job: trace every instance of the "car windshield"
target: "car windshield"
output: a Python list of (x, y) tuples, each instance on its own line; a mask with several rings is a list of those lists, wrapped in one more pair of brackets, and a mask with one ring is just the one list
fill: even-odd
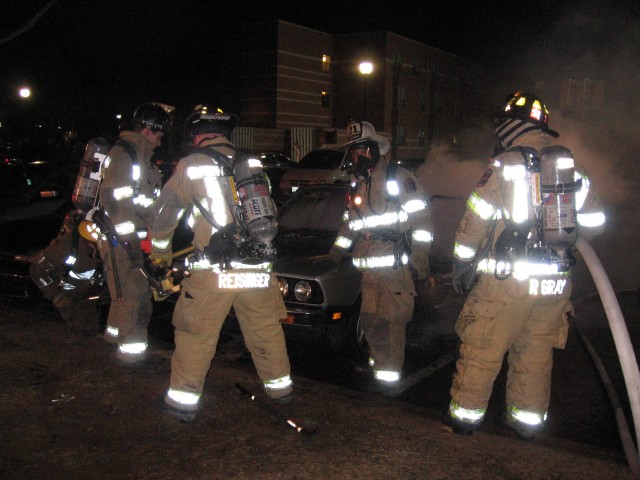
[(287, 202), (281, 208), (279, 214), (279, 227), (284, 230), (298, 230), (302, 229), (315, 230), (325, 230), (335, 232), (339, 230), (346, 204), (348, 186), (327, 186), (325, 187), (318, 187), (302, 188)]
[(308, 169), (325, 169), (330, 170), (339, 168), (344, 156), (344, 151), (340, 150), (313, 150), (303, 157), (297, 166), (297, 168)]

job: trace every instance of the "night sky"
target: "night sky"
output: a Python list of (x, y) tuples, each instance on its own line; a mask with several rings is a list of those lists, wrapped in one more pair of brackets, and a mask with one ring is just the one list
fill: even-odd
[[(640, 2), (634, 0), (607, 2), (588, 0), (559, 2), (554, 0), (497, 2), (448, 0), (347, 2), (327, 1), (152, 1), (95, 0), (89, 3), (76, 0), (23, 0), (0, 14), (0, 64), (4, 67), (0, 79), (0, 121), (7, 123), (7, 113), (20, 109), (42, 122), (59, 123), (66, 129), (71, 118), (77, 130), (101, 118), (112, 119), (116, 112), (130, 114), (138, 103), (157, 100), (186, 110), (201, 102), (221, 107), (227, 111), (236, 110), (238, 78), (241, 70), (239, 51), (241, 43), (241, 24), (266, 19), (280, 19), (332, 34), (371, 31), (390, 31), (485, 65), (497, 79), (507, 67), (514, 72), (496, 92), (487, 92), (489, 98), (502, 100), (512, 89), (531, 90), (536, 82), (566, 66), (585, 70), (589, 76), (609, 82), (610, 101), (637, 116), (635, 96), (640, 87), (637, 62), (640, 57)], [(31, 85), (34, 93), (28, 104), (16, 98), (17, 87), (23, 84)]]
[(60, 118), (70, 114), (82, 117), (90, 110), (112, 110), (118, 107), (132, 108), (143, 101), (160, 101), (181, 106), (204, 102), (229, 108), (233, 105), (239, 65), (240, 24), (265, 19), (280, 19), (333, 34), (367, 31), (390, 31), (495, 68), (513, 64), (525, 68), (540, 64), (539, 54), (569, 56), (573, 50), (585, 54), (584, 43), (598, 40), (597, 49), (609, 44), (639, 18), (640, 2), (631, 2), (632, 7), (625, 7), (623, 2), (616, 2), (615, 11), (598, 7), (599, 2), (516, 1), (490, 6), (496, 2), (476, 1), (434, 0), (419, 2), (271, 1), (251, 2), (242, 0), (214, 1), (146, 1), (98, 0), (88, 3), (77, 0), (58, 0), (29, 29), (9, 40), (10, 36), (26, 26), (49, 0), (26, 0), (17, 2), (0, 16), (0, 58), (2, 66), (2, 98), (10, 103), (18, 84), (29, 83), (34, 90), (33, 104), (43, 109), (43, 116)]

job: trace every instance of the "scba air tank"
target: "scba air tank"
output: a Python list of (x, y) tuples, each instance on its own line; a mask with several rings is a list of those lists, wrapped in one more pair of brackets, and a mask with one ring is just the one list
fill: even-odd
[(72, 196), (72, 201), (75, 207), (82, 211), (87, 212), (93, 208), (97, 197), (100, 183), (102, 165), (106, 157), (111, 145), (107, 140), (101, 137), (97, 137), (90, 140), (87, 144), (82, 158), (80, 163), (80, 167), (76, 182)]
[(274, 203), (270, 195), (270, 184), (259, 159), (244, 153), (238, 153), (234, 158), (233, 166), (235, 183), (247, 230), (255, 242), (267, 245), (274, 239), (278, 232), (278, 224), (276, 218), (276, 211)]
[(581, 183), (575, 181), (575, 165), (573, 156), (570, 150), (562, 146), (552, 146), (542, 149), (539, 153), (541, 176), (543, 235), (544, 242), (555, 250), (562, 257), (566, 251), (576, 242), (578, 232), (577, 224), (575, 192), (581, 187)]

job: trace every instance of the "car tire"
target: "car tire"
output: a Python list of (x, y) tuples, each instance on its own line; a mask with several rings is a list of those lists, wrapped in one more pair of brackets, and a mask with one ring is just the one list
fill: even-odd
[(369, 352), (368, 344), (365, 337), (359, 322), (359, 309), (339, 322), (330, 326), (328, 333), (328, 337), (330, 345), (334, 353), (339, 356), (356, 363), (366, 362), (368, 360)]

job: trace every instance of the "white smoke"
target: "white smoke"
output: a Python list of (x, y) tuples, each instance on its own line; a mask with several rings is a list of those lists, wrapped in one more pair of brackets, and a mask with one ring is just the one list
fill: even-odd
[[(588, 2), (572, 2), (549, 28), (526, 48), (511, 45), (511, 56), (492, 53), (504, 63), (510, 63), (514, 69), (507, 77), (496, 74), (494, 78), (507, 78), (492, 91), (488, 91), (486, 97), (495, 99), (496, 108), (506, 96), (517, 89), (539, 94), (550, 108), (550, 126), (561, 134), (555, 142), (570, 149), (579, 164), (585, 167), (601, 199), (607, 218), (607, 229), (603, 235), (590, 241), (603, 264), (614, 288), (619, 291), (640, 288), (640, 217), (637, 213), (640, 197), (640, 66), (640, 25), (638, 18), (621, 9), (619, 4)], [(476, 152), (463, 158), (448, 144), (436, 145), (418, 172), (429, 196), (438, 196), (466, 198), (484, 170), (489, 154), (487, 144), (496, 138), (489, 124), (469, 130), (461, 143), (477, 145)], [(589, 116), (563, 115), (559, 92), (550, 87), (569, 78), (594, 80), (604, 82), (604, 102)], [(584, 263), (578, 255), (574, 288), (577, 295), (596, 292), (596, 288)], [(458, 226), (438, 225), (437, 229), (443, 233), (439, 247), (443, 252), (452, 247), (452, 234)], [(458, 209), (433, 214), (439, 222), (457, 222)], [(431, 209), (444, 209), (435, 200)]]
[[(606, 3), (584, 2), (571, 5), (566, 14), (558, 19), (554, 29), (544, 40), (530, 48), (525, 56), (531, 63), (526, 71), (529, 76), (540, 75), (551, 80), (554, 74), (603, 81), (605, 89), (604, 102), (593, 114), (583, 118), (564, 116), (550, 105), (550, 126), (560, 132), (559, 143), (571, 149), (577, 161), (586, 168), (602, 201), (607, 218), (607, 229), (604, 234), (590, 242), (601, 260), (615, 290), (640, 289), (640, 257), (636, 249), (640, 242), (640, 217), (637, 212), (640, 195), (640, 104), (637, 93), (640, 86), (640, 69), (637, 60), (640, 56), (640, 22), (620, 5)], [(576, 288), (580, 291), (595, 292), (595, 287), (583, 262), (579, 262), (575, 270)]]

